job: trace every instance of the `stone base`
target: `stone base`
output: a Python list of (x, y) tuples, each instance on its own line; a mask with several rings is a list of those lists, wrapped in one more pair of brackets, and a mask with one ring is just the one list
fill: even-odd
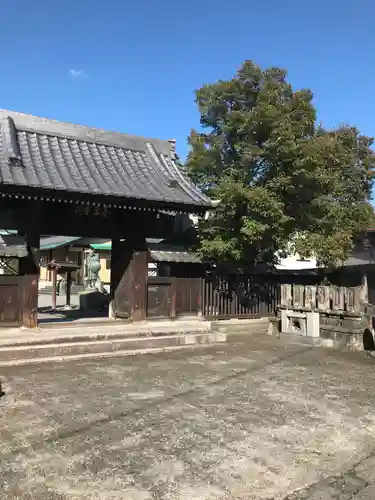
[(322, 330), (320, 336), (322, 346), (351, 351), (364, 351), (363, 333), (349, 333), (330, 331)]
[(274, 318), (270, 318), (268, 327), (267, 332), (268, 335), (275, 336), (279, 338), (280, 337), (281, 327), (281, 322), (280, 318), (276, 317)]
[(282, 309), (281, 312), (281, 333), (289, 333), (308, 337), (319, 338), (319, 313), (315, 312), (300, 312), (288, 309)]
[[(350, 351), (361, 351), (365, 350), (370, 352), (375, 351), (375, 342), (374, 333), (366, 328), (361, 315), (355, 314), (346, 316), (335, 313), (328, 313), (322, 314), (316, 313), (319, 317), (319, 327), (317, 331), (315, 322), (315, 336), (310, 336), (310, 339), (314, 339), (313, 345), (318, 346)], [(278, 312), (278, 316), (269, 320), (268, 334), (280, 337), (281, 334), (294, 336), (308, 339), (307, 330), (306, 326), (306, 335), (297, 334), (299, 332), (292, 329), (288, 329), (288, 319), (295, 316), (302, 319), (307, 319), (306, 313), (296, 312), (288, 310), (282, 310)], [(282, 318), (284, 318), (284, 324), (282, 327)], [(314, 321), (318, 321), (315, 316)]]
[(94, 310), (99, 311), (104, 309), (109, 306), (109, 295), (102, 293), (98, 291), (84, 291), (79, 296), (79, 305), (80, 309), (85, 310)]

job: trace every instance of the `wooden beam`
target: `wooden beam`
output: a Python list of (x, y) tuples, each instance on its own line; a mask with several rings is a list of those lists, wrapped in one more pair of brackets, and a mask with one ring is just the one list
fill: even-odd
[(22, 199), (0, 199), (0, 226), (4, 228), (21, 230), (25, 232), (36, 231), (41, 234), (52, 235), (56, 234), (80, 237), (107, 238), (122, 238), (139, 233), (141, 227), (144, 235), (151, 238), (165, 238), (170, 237), (174, 230), (174, 216), (153, 212), (128, 210), (114, 206), (100, 209), (97, 214), (96, 208), (91, 206), (87, 212), (85, 204), (62, 203)]

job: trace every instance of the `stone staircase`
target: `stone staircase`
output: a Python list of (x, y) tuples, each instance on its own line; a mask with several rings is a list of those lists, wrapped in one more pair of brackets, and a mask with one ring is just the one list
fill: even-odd
[(170, 351), (186, 348), (197, 348), (211, 344), (218, 344), (230, 341), (240, 341), (254, 333), (263, 333), (267, 331), (268, 319), (255, 320), (211, 322), (196, 318), (170, 321), (148, 321), (143, 323), (131, 324), (119, 321), (90, 325), (82, 324), (78, 326), (45, 328), (36, 330), (18, 329), (0, 330), (0, 368), (6, 366), (85, 359), (103, 358)]

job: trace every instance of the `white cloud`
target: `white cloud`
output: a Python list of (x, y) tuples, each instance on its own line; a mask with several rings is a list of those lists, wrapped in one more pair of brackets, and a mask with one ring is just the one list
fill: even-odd
[(87, 73), (82, 69), (71, 69), (70, 68), (69, 73), (72, 78), (79, 79), (83, 78), (87, 76)]

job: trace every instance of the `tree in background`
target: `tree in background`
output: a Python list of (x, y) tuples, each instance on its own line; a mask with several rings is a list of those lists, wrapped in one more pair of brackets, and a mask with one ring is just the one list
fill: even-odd
[(199, 228), (200, 251), (205, 258), (247, 269), (261, 263), (276, 264), (276, 251), (297, 251), (302, 258), (314, 255), (322, 265), (336, 264), (346, 258), (356, 236), (372, 222), (373, 210), (370, 202), (375, 164), (375, 155), (371, 147), (374, 139), (360, 135), (356, 127), (342, 126), (334, 130), (326, 130), (317, 124), (312, 91), (304, 89), (295, 92), (288, 82), (286, 71), (276, 68), (262, 70), (251, 61), (246, 61), (231, 80), (205, 85), (195, 93), (204, 132), (192, 131), (189, 140), (191, 149), (186, 162), (187, 174), (212, 198), (221, 200), (219, 208), (208, 220), (201, 221)]

